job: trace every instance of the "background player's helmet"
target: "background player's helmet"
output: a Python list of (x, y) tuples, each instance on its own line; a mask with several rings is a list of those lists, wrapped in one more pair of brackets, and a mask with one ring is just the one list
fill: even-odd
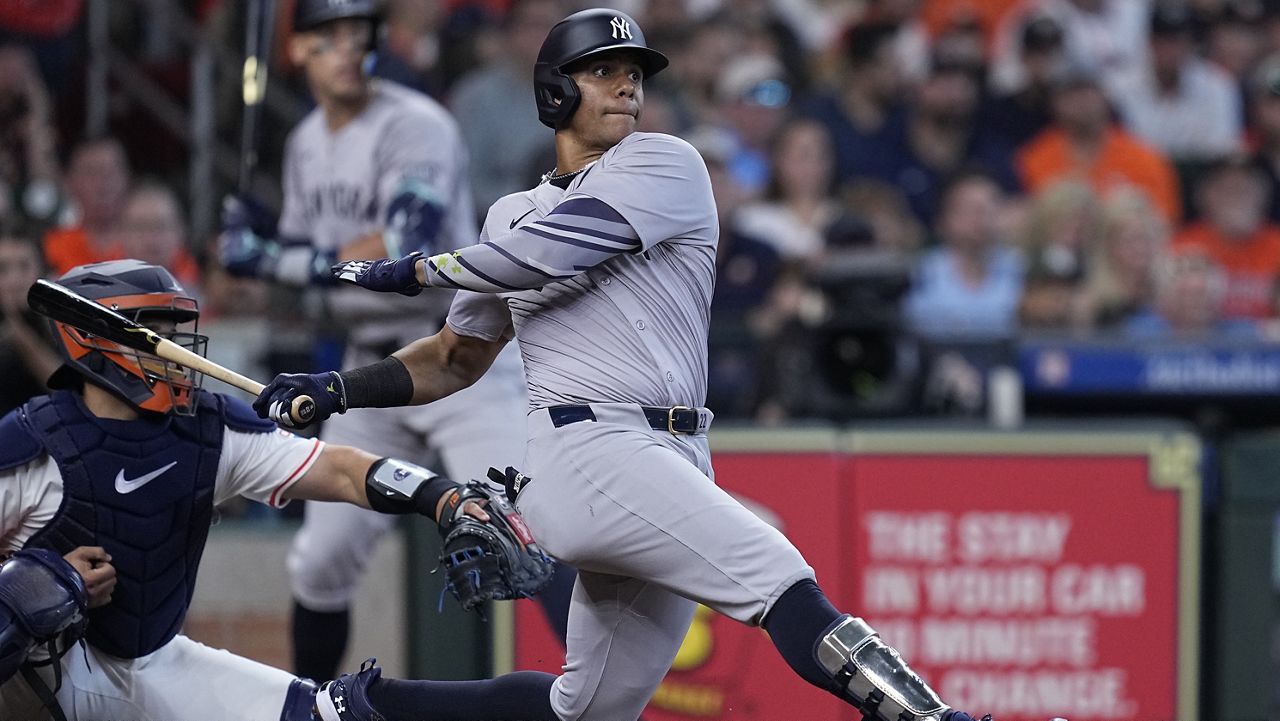
[(575, 82), (563, 71), (567, 66), (597, 53), (623, 48), (637, 51), (645, 78), (655, 75), (668, 65), (668, 59), (661, 53), (648, 47), (639, 25), (627, 14), (607, 8), (595, 8), (574, 13), (558, 23), (550, 30), (540, 50), (534, 72), (535, 97), (540, 121), (555, 130), (570, 118), (580, 102), (580, 92)]
[[(195, 411), (194, 391), (202, 375), (151, 354), (128, 348), (59, 322), (53, 322), (57, 345), (64, 362), (48, 380), (49, 388), (73, 387), (84, 380), (106, 389), (141, 411), (190, 415)], [(73, 291), (154, 329), (177, 344), (203, 356), (208, 338), (197, 333), (199, 311), (197, 302), (189, 296), (170, 272), (161, 267), (130, 259), (83, 265), (69, 271), (56, 281)], [(189, 332), (178, 332), (152, 326), (158, 321), (179, 325), (192, 324)]]
[(382, 6), (380, 0), (296, 0), (293, 17), (293, 32), (305, 32), (332, 21), (348, 18), (368, 18), (374, 26), (374, 39), (380, 19)]

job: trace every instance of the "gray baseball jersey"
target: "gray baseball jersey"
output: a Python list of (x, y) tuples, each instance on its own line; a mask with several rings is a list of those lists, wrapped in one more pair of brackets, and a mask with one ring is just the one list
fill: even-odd
[[(551, 689), (551, 704), (561, 718), (582, 721), (636, 719), (675, 658), (698, 602), (746, 623), (759, 624), (779, 595), (814, 572), (784, 536), (715, 485), (706, 436), (654, 430), (639, 406), (701, 405), (706, 389), (706, 346), (718, 227), (707, 169), (691, 145), (666, 135), (635, 133), (610, 149), (562, 190), (548, 183), (501, 200), (490, 210), (481, 244), (427, 259), (428, 283), (461, 288), (446, 320), (456, 333), (493, 340), (515, 336), (524, 358), (532, 405), (524, 469), (531, 477), (516, 500), (527, 523), (547, 552), (579, 569), (569, 616), (565, 667)], [(589, 404), (590, 411), (567, 421), (549, 406)]]
[[(307, 239), (322, 251), (335, 251), (362, 236), (383, 229), (391, 202), (404, 190), (411, 189), (420, 196), (435, 199), (445, 211), (432, 253), (473, 244), (477, 235), (467, 175), (467, 154), (455, 121), (442, 106), (425, 95), (384, 80), (374, 80), (372, 100), (360, 114), (335, 132), (328, 128), (322, 109), (313, 110), (292, 132), (287, 141), (284, 164), (284, 204), (278, 230), (282, 240)], [(435, 332), (452, 296), (446, 291), (425, 294), (426, 298), (378, 298), (352, 288), (334, 288), (329, 297), (335, 318), (351, 327), (353, 341), (370, 345), (415, 339)], [(394, 247), (387, 254), (397, 256)]]
[[(582, 197), (602, 201), (619, 214), (639, 237), (629, 253), (610, 246), (603, 262), (537, 288), (492, 294), (459, 291), (447, 322), (459, 333), (492, 339), (503, 336), (519, 338), (532, 408), (587, 402), (628, 402), (654, 406), (701, 405), (705, 400), (709, 309), (714, 281), (718, 223), (707, 170), (695, 150), (681, 139), (659, 134), (633, 133), (605, 154), (563, 190), (547, 183), (497, 201), (489, 212), (478, 252), (490, 249), (495, 239), (523, 230), (545, 246), (530, 251), (581, 253), (583, 243), (607, 243), (605, 223), (590, 216), (575, 216), (576, 229), (546, 217), (556, 206)], [(443, 271), (453, 284), (467, 283), (471, 273), (455, 262)], [(489, 259), (465, 254), (466, 264), (476, 268)], [(505, 268), (481, 270), (488, 278), (501, 278)], [(497, 257), (495, 261), (511, 263), (516, 272), (518, 261)]]

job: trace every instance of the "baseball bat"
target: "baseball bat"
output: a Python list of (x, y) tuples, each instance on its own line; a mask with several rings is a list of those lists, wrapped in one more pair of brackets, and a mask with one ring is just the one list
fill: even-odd
[[(220, 365), (169, 340), (140, 324), (100, 304), (86, 298), (58, 284), (41, 279), (29, 288), (27, 298), (29, 306), (34, 312), (127, 347), (149, 353), (217, 379), (256, 395), (262, 392), (264, 385)], [(305, 423), (314, 416), (315, 404), (311, 397), (302, 395), (291, 403), (291, 416)]]
[(247, 5), (245, 58), (242, 70), (242, 96), (243, 102), (241, 152), (237, 190), (242, 194), (249, 194), (258, 159), (258, 145), (259, 127), (266, 87), (274, 18), (274, 8), (271, 0), (252, 0)]

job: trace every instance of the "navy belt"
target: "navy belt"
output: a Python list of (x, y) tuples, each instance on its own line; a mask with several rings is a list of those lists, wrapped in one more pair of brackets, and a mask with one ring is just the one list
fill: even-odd
[[(699, 427), (701, 409), (686, 406), (660, 407), (640, 406), (649, 425), (653, 430), (664, 431), (674, 434), (696, 434), (706, 430)], [(558, 428), (570, 424), (583, 421), (597, 421), (595, 413), (589, 405), (559, 405), (546, 408), (553, 425)]]

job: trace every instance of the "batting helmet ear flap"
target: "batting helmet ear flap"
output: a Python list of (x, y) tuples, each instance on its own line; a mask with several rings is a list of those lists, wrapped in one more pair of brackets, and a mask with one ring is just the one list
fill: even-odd
[(641, 66), (645, 79), (654, 76), (668, 65), (668, 60), (663, 54), (647, 46), (643, 32), (631, 17), (619, 11), (605, 8), (596, 8), (581, 11), (569, 16), (552, 27), (543, 43), (534, 67), (535, 98), (540, 121), (552, 129), (559, 129), (579, 105), (581, 96), (577, 85), (564, 71), (574, 63), (590, 56), (609, 51), (629, 50)]
[(540, 120), (549, 127), (557, 129), (572, 116), (581, 100), (581, 94), (576, 82), (570, 77), (557, 69), (543, 75), (535, 85), (536, 97)]

